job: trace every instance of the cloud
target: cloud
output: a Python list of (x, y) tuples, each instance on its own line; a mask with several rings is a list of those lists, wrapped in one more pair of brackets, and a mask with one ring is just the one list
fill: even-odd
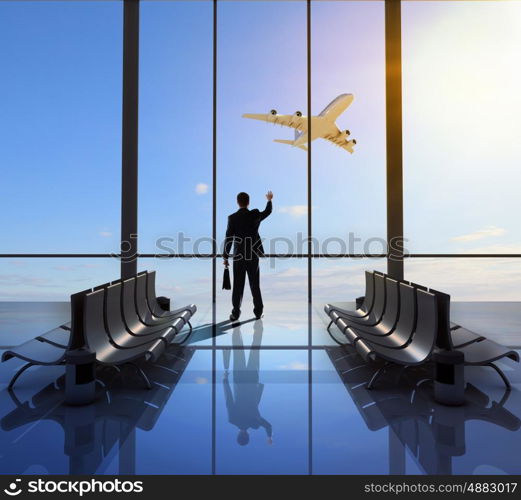
[(50, 279), (46, 278), (30, 276), (18, 274), (0, 274), (0, 285), (17, 286), (55, 286), (50, 284), (53, 282)]
[(172, 292), (176, 293), (181, 292), (183, 291), (183, 287), (178, 285), (170, 285), (158, 284), (157, 287), (161, 290), (168, 293), (168, 292)]
[(99, 264), (89, 263), (81, 263), (77, 264), (69, 264), (71, 265), (64, 264), (56, 265), (52, 267), (54, 269), (59, 271), (63, 271), (67, 272), (72, 271), (77, 271), (87, 269), (95, 269), (100, 267), (100, 265)]
[(9, 265), (10, 265), (18, 267), (26, 267), (28, 264), (28, 262), (23, 260), (11, 260), (9, 261)]
[(302, 269), (295, 267), (288, 267), (288, 268), (283, 270), (283, 271), (277, 273), (278, 277), (282, 278), (287, 277), (285, 278), (292, 277), (302, 277), (303, 273)]
[(472, 258), (446, 258), (434, 259), (408, 259), (405, 264), (406, 279), (438, 289), (450, 294), (453, 300), (458, 301), (519, 301), (521, 298), (519, 290), (519, 283), (521, 279), (521, 271), (519, 267), (518, 259)]
[(466, 242), (480, 240), (484, 238), (501, 236), (505, 234), (505, 229), (494, 226), (489, 226), (485, 228), (468, 234), (457, 236), (450, 239), (453, 241)]
[(472, 249), (472, 253), (480, 254), (521, 254), (521, 244), (492, 244), (473, 248)]
[(308, 209), (307, 205), (293, 205), (291, 206), (284, 206), (279, 209), (280, 214), (281, 213), (286, 213), (293, 217), (300, 217), (305, 215), (308, 213)]
[(209, 185), (205, 183), (198, 183), (195, 187), (195, 192), (200, 195), (205, 194), (207, 193), (209, 189)]
[(288, 364), (280, 365), (279, 368), (283, 370), (289, 370), (298, 371), (307, 370), (309, 366), (305, 363), (296, 361), (293, 361)]
[(101, 237), (105, 237), (107, 238), (112, 236), (112, 232), (104, 230), (102, 231), (100, 231), (99, 234)]

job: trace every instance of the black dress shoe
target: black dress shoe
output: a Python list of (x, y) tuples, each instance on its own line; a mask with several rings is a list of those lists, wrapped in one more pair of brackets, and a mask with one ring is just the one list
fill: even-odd
[(233, 322), (238, 320), (238, 317), (237, 317), (232, 314), (230, 314), (229, 319), (229, 320)]
[(255, 314), (255, 319), (258, 320), (262, 318), (263, 316), (262, 312), (261, 314)]

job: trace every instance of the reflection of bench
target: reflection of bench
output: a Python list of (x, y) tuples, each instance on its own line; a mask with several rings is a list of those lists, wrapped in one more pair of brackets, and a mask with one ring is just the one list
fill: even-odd
[[(119, 378), (110, 379), (110, 389), (101, 392), (100, 397), (91, 406), (73, 407), (61, 404), (64, 398), (63, 392), (57, 389), (54, 383), (45, 387), (25, 402), (18, 401), (13, 392), (1, 394), (0, 406), (6, 409), (12, 400), (17, 406), (0, 419), (0, 448), (2, 452), (0, 459), (0, 469), (5, 473), (17, 473), (36, 466), (42, 467), (51, 474), (86, 474), (103, 473), (108, 461), (119, 451), (120, 474), (134, 474), (136, 457), (135, 430), (139, 429), (146, 432), (153, 429), (174, 392), (195, 351), (190, 347), (172, 346), (158, 363), (149, 365), (147, 373), (152, 383), (152, 390), (144, 392), (132, 389)], [(40, 422), (36, 432), (20, 434), (19, 429), (30, 429), (35, 422)], [(64, 444), (62, 451), (52, 452), (53, 443)], [(63, 452), (68, 460), (68, 465), (59, 459)], [(48, 432), (40, 432), (42, 425)], [(49, 432), (53, 433), (49, 442)], [(55, 424), (49, 428), (49, 423)]]
[(369, 384), (370, 389), (389, 363), (405, 366), (420, 365), (430, 360), (433, 352), (444, 350), (458, 350), (464, 353), (465, 365), (490, 366), (499, 374), (509, 389), (510, 385), (504, 373), (493, 363), (499, 359), (507, 357), (519, 363), (519, 354), (498, 344), (450, 322), (450, 295), (412, 283), (395, 280), (383, 274), (366, 272), (366, 293), (362, 307), (354, 312), (329, 304), (324, 307), (331, 320), (328, 329), (334, 323), (354, 346), (359, 354), (367, 361), (382, 361), (386, 364), (377, 370)]
[[(3, 353), (2, 362), (15, 357), (27, 362), (12, 378), (8, 386), (10, 390), (19, 376), (28, 368), (35, 365), (59, 365), (65, 363), (66, 354), (69, 350), (86, 348), (96, 353), (96, 360), (98, 364), (115, 366), (126, 364), (142, 359), (146, 361), (155, 361), (187, 323), (191, 329), (190, 320), (197, 308), (193, 304), (174, 311), (157, 311), (157, 300), (155, 294), (155, 272), (150, 273), (144, 272), (131, 279), (119, 280), (71, 295), (71, 322)], [(140, 367), (135, 367), (149, 386), (148, 379)]]
[[(521, 421), (518, 416), (511, 412), (513, 407), (519, 409), (519, 399), (512, 401), (518, 394), (507, 390), (501, 402), (491, 401), (487, 395), (471, 384), (466, 388), (466, 405), (459, 407), (447, 407), (434, 403), (431, 393), (416, 377), (411, 377), (408, 383), (389, 389), (378, 391), (367, 390), (366, 383), (372, 376), (370, 368), (360, 357), (351, 346), (326, 348), (329, 357), (358, 411), (369, 429), (374, 432), (388, 427), (394, 431), (402, 446), (408, 448), (412, 455), (428, 474), (452, 474), (452, 457), (465, 454), (466, 447), (470, 445), (479, 450), (485, 450), (486, 464), (514, 474), (519, 473), (518, 464), (512, 458), (519, 448)], [(466, 438), (466, 422), (479, 421), (486, 424), (487, 433), (471, 432)], [(474, 473), (475, 465), (469, 467), (471, 456), (459, 463), (467, 468), (459, 473)], [(486, 446), (491, 443), (489, 436), (492, 432), (500, 438), (494, 447)], [(424, 367), (418, 370), (420, 378), (426, 375)], [(389, 452), (390, 460), (398, 454)], [(510, 411), (505, 407), (508, 399), (509, 405)], [(389, 447), (394, 446), (390, 440)], [(390, 464), (393, 469), (396, 464)]]

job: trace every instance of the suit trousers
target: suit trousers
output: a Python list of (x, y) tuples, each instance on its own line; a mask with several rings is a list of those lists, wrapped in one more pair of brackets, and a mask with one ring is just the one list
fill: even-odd
[(241, 312), (241, 305), (244, 291), (246, 276), (247, 274), (253, 300), (254, 308), (254, 314), (259, 317), (263, 311), (263, 305), (260, 287), (259, 258), (254, 258), (250, 260), (242, 259), (233, 261), (233, 280), (232, 303), (233, 307), (232, 314), (238, 318)]

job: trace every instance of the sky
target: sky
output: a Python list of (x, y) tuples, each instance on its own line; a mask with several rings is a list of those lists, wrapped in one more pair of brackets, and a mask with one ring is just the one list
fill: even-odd
[[(120, 225), (122, 2), (26, 2), (0, 1), (0, 140), (2, 253), (87, 253), (118, 252)], [(509, 2), (404, 2), (403, 11), (404, 224), (408, 250), (425, 253), (521, 253), (518, 218), (521, 151), (517, 144), (521, 133), (521, 71), (517, 63), (521, 49), (521, 0)], [(271, 251), (286, 252), (288, 243), (307, 231), (306, 152), (272, 141), (292, 138), (293, 131), (240, 117), (244, 113), (306, 111), (306, 15), (304, 2), (220, 2), (218, 14), (217, 181), (218, 236), (224, 236), (227, 215), (234, 211), (237, 191), (249, 191), (253, 207), (263, 208), (267, 189), (274, 191), (274, 214), (263, 223), (261, 234), (272, 241)], [(177, 239), (180, 231), (193, 240), (212, 235), (212, 1), (146, 1), (141, 4), (139, 143), (139, 251), (158, 252), (158, 238)], [(340, 129), (349, 129), (358, 142), (353, 155), (322, 140), (313, 142), (312, 165), (313, 234), (319, 239), (346, 238), (350, 232), (362, 240), (352, 250), (368, 249), (380, 253), (386, 232), (385, 183), (385, 71), (383, 2), (320, 1), (312, 4), (312, 114), (317, 114), (340, 93), (354, 93), (354, 104), (337, 120)], [(118, 275), (118, 262), (91, 259), (0, 260), (0, 300), (62, 300), (81, 283), (108, 281)], [(510, 260), (427, 260), (407, 261), (406, 278), (433, 283), (462, 300), (520, 300), (518, 262)], [(360, 294), (364, 269), (374, 262), (328, 262), (316, 264), (314, 273), (317, 299)], [(209, 261), (178, 264), (145, 261), (145, 268), (163, 268), (161, 284), (165, 292), (208, 297), (209, 291)], [(305, 266), (285, 261), (273, 283), (273, 294), (307, 282)], [(197, 248), (190, 241), (183, 248), (163, 239), (164, 249), (207, 252), (211, 245), (204, 239)], [(326, 249), (335, 253), (340, 248), (333, 243)]]

